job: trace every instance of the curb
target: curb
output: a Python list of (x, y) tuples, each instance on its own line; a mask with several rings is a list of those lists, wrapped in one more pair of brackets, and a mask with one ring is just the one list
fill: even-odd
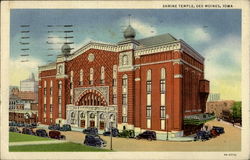
[(70, 141), (62, 140), (52, 140), (50, 141), (32, 141), (26, 142), (28, 141), (24, 142), (13, 142), (9, 143), (9, 146), (14, 146), (29, 145), (33, 145), (48, 144), (52, 144), (65, 143)]

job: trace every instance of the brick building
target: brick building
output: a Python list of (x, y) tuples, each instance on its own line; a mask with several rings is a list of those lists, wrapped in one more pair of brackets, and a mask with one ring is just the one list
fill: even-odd
[(222, 115), (223, 111), (230, 112), (231, 112), (231, 109), (235, 102), (236, 101), (230, 100), (225, 100), (221, 101), (215, 101), (207, 102), (206, 107), (206, 112), (209, 113), (214, 113), (216, 117), (221, 118), (222, 118)]
[(136, 34), (133, 28), (129, 25), (124, 32), (124, 39), (116, 44), (109, 44), (90, 42), (71, 54), (69, 44), (64, 44), (62, 48), (62, 54), (58, 56), (55, 62), (44, 66), (39, 66), (39, 104), (38, 108), (39, 112), (39, 120), (42, 124), (61, 123), (66, 123), (70, 124), (74, 127), (96, 127), (100, 130), (108, 129), (111, 126), (121, 129), (131, 129), (135, 130), (136, 134), (146, 130), (156, 130), (158, 139), (166, 139), (167, 133), (173, 136), (183, 136), (183, 117), (191, 115), (205, 112), (206, 106), (206, 102), (209, 91), (209, 81), (204, 79), (204, 58), (191, 47), (182, 40), (178, 40), (169, 34), (160, 35), (143, 39), (135, 39)]
[(33, 92), (29, 91), (18, 91), (20, 90), (16, 87), (11, 89), (9, 100), (9, 121), (12, 121), (24, 123), (37, 123), (38, 111), (37, 94)]

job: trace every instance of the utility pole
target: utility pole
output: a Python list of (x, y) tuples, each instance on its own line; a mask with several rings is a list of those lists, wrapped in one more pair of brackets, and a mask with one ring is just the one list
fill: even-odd
[(112, 127), (111, 126), (112, 122), (110, 122), (110, 127), (109, 125), (110, 129), (110, 150), (112, 150)]

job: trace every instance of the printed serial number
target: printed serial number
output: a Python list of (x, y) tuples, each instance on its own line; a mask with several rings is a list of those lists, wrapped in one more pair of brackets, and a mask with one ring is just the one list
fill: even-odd
[(224, 156), (237, 156), (237, 154), (233, 153), (228, 153), (230, 154), (226, 153), (225, 152)]

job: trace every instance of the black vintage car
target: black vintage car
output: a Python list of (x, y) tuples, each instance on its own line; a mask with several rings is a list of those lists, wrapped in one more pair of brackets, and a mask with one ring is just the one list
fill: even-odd
[(85, 137), (84, 144), (89, 146), (100, 147), (105, 147), (106, 145), (106, 141), (105, 141), (101, 138), (99, 137), (101, 136), (95, 135), (86, 135)]
[(16, 127), (12, 126), (10, 127), (9, 128), (9, 132), (13, 132), (20, 133), (22, 132)]
[(136, 136), (136, 139), (140, 140), (139, 139), (156, 140), (156, 132), (152, 131), (147, 131), (149, 130), (145, 131), (142, 133)]
[(30, 128), (26, 128), (26, 127), (22, 129), (22, 134), (35, 135), (37, 134)]
[[(119, 130), (117, 128), (113, 128), (111, 129), (112, 133), (112, 137), (117, 137), (119, 134)], [(111, 132), (109, 131), (107, 131), (102, 134), (105, 136), (110, 136)]]
[(60, 125), (58, 124), (52, 124), (54, 125), (49, 125), (48, 129), (51, 130), (60, 130)]
[(222, 127), (217, 126), (213, 126), (212, 130), (213, 129), (217, 131), (216, 132), (219, 134), (221, 134), (225, 133), (224, 128)]
[(39, 129), (37, 130), (36, 131), (36, 135), (42, 137), (48, 137), (48, 135), (45, 129)]
[(71, 126), (68, 124), (64, 124), (61, 128), (60, 126), (60, 131), (71, 131)]
[(209, 140), (211, 137), (210, 132), (206, 131), (198, 131), (195, 137), (194, 136), (194, 141), (201, 140), (202, 141)]
[(96, 128), (88, 127), (87, 129), (83, 129), (83, 131), (81, 131), (85, 134), (97, 135), (98, 133), (98, 129)]

